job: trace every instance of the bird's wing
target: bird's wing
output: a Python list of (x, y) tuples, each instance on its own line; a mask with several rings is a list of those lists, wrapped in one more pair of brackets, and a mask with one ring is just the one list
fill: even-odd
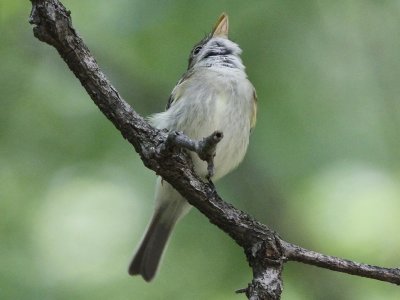
[(166, 106), (166, 110), (167, 110), (179, 100), (182, 95), (182, 84), (187, 80), (193, 75), (193, 73), (192, 69), (190, 69), (183, 75), (174, 88), (169, 98)]

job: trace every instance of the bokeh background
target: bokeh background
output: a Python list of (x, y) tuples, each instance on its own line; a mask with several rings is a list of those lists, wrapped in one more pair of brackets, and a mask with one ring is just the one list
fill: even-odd
[[(162, 111), (172, 88), (185, 70), (190, 47), (208, 32), (222, 11), (230, 13), (231, 37), (241, 45), (249, 77), (256, 87), (259, 98), (258, 122), (246, 159), (238, 169), (217, 184), (220, 195), (278, 231), (287, 240), (324, 253), (384, 266), (400, 266), (400, 34), (400, 2), (363, 0), (315, 1), (270, 0), (266, 1), (134, 1), (64, 0), (64, 4), (71, 10), (74, 25), (92, 51), (101, 67), (124, 98), (143, 116)], [(154, 174), (143, 166), (137, 154), (96, 107), (53, 48), (36, 40), (28, 23), (30, 1), (1, 0), (0, 8), (0, 299), (244, 299), (233, 291), (245, 287), (252, 277), (241, 249), (194, 209), (176, 228), (157, 278), (150, 284), (127, 275), (127, 265), (152, 213)], [(285, 266), (283, 299), (400, 299), (400, 290), (397, 286), (315, 268), (296, 263), (289, 263)]]

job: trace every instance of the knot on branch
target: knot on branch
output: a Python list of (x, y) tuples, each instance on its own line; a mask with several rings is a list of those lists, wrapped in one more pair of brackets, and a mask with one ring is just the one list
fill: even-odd
[(187, 149), (194, 152), (198, 155), (200, 159), (207, 162), (207, 167), (208, 173), (207, 178), (209, 181), (215, 172), (214, 162), (214, 158), (216, 154), (216, 150), (217, 144), (221, 141), (223, 137), (223, 133), (220, 131), (216, 131), (199, 141), (190, 138), (181, 132), (175, 131), (171, 131), (168, 135), (165, 142), (160, 152), (171, 151), (175, 148), (182, 148)]
[(75, 35), (75, 32), (71, 24), (70, 11), (65, 8), (60, 2), (47, 1), (41, 0), (31, 0), (32, 4), (32, 9), (29, 18), (29, 23), (36, 26), (32, 29), (36, 38), (57, 48), (59, 47), (65, 37), (68, 36), (68, 31), (72, 31)]
[(238, 292), (244, 292), (249, 299), (280, 299), (283, 287), (281, 275), (283, 270), (284, 256), (279, 239), (275, 233), (271, 231), (264, 236), (260, 238), (245, 250), (248, 261), (253, 271), (253, 279), (247, 288), (237, 291)]

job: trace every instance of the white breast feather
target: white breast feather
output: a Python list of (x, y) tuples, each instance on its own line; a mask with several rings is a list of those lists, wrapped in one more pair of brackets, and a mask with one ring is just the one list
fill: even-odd
[[(242, 70), (229, 70), (223, 73), (219, 70), (209, 68), (201, 72), (199, 71), (178, 87), (181, 97), (175, 101), (167, 111), (153, 115), (150, 120), (156, 128), (182, 131), (193, 139), (201, 139), (209, 135), (216, 130), (223, 131), (224, 137), (218, 145), (215, 160), (215, 174), (213, 178), (215, 180), (225, 175), (239, 164), (244, 156), (248, 145), (250, 130), (250, 119), (253, 96), (253, 87)], [(196, 172), (202, 176), (207, 176), (207, 164), (199, 159), (197, 154), (191, 153)]]

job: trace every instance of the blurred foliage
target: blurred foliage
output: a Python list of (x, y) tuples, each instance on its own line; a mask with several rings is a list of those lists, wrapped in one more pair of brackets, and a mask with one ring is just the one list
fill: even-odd
[[(185, 70), (190, 49), (211, 27), (222, 10), (230, 13), (231, 37), (241, 45), (249, 76), (257, 89), (259, 100), (258, 122), (247, 157), (238, 169), (217, 184), (220, 194), (278, 231), (286, 239), (317, 251), (383, 266), (399, 266), (400, 256), (400, 100), (400, 35), (400, 1), (337, 1), (154, 1), (79, 1), (65, 0), (64, 4), (72, 11), (74, 25), (96, 57), (100, 65), (123, 96), (143, 116), (162, 110), (174, 85)], [(240, 250), (228, 237), (206, 221), (195, 209), (178, 225), (157, 278), (150, 284), (128, 276), (126, 270), (133, 250), (139, 241), (152, 211), (154, 174), (145, 168), (130, 146), (98, 110), (54, 50), (34, 38), (28, 20), (30, 5), (28, 1), (3, 0), (0, 4), (0, 95), (0, 299), (237, 299), (233, 291), (246, 285), (252, 276)], [(395, 286), (289, 262), (285, 267), (283, 299), (400, 299), (400, 289)]]

